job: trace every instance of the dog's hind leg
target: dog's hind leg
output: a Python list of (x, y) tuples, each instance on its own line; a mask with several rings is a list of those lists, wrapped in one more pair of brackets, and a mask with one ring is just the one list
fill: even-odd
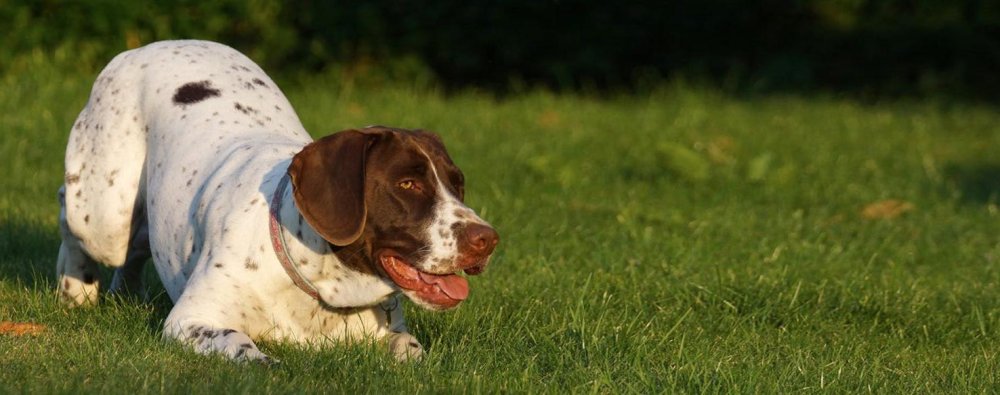
[(65, 303), (72, 306), (93, 305), (97, 303), (98, 297), (99, 280), (97, 270), (97, 263), (83, 252), (80, 245), (80, 240), (70, 231), (66, 220), (65, 197), (65, 187), (60, 187), (59, 192), (60, 211), (59, 222), (60, 232), (62, 240), (58, 255), (56, 268), (59, 294), (60, 299)]
[(143, 90), (134, 88), (141, 85), (142, 75), (138, 66), (130, 62), (126, 52), (114, 59), (102, 72), (95, 83), (87, 104), (76, 120), (70, 132), (65, 156), (64, 205), (64, 222), (77, 241), (78, 247), (97, 263), (116, 268), (124, 264), (136, 223), (134, 213), (144, 207), (147, 125), (144, 112), (141, 107)]
[(115, 58), (102, 72), (95, 83), (90, 98), (73, 125), (66, 150), (64, 184), (59, 193), (60, 211), (59, 223), (62, 242), (57, 261), (58, 288), (60, 297), (71, 305), (85, 305), (97, 302), (99, 285), (97, 264), (118, 268), (125, 263), (138, 224), (135, 213), (143, 211), (146, 142), (148, 125), (141, 107), (143, 90), (133, 88), (140, 85), (143, 75), (139, 66), (129, 60), (129, 52)]

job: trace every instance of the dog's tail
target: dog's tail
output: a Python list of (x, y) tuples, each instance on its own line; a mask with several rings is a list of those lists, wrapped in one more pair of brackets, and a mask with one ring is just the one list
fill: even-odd
[(142, 73), (138, 70), (125, 70), (138, 67), (126, 60), (132, 53), (125, 52), (114, 59), (102, 72), (95, 83), (88, 102), (72, 127), (65, 157), (64, 201), (66, 227), (80, 242), (80, 246), (92, 259), (109, 266), (118, 267), (124, 263), (133, 229), (139, 222), (132, 214), (144, 215), (145, 167), (148, 128), (141, 106), (141, 90), (134, 88), (141, 85)]

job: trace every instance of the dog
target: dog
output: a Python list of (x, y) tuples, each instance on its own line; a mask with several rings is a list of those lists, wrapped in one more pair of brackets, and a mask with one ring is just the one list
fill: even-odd
[(425, 350), (407, 330), (398, 298), (402, 295), (421, 307), (439, 311), (454, 308), (467, 298), (470, 287), (461, 272), (474, 276), (485, 269), (499, 240), (496, 230), (464, 204), (464, 175), (451, 160), (440, 138), (432, 132), (375, 126), (343, 131), (313, 141), (278, 86), (252, 61), (231, 47), (206, 41), (186, 40), (158, 42), (117, 55), (99, 75), (86, 105), (72, 127), (66, 151), (64, 185), (59, 189), (61, 246), (57, 257), (58, 295), (72, 307), (98, 303), (98, 263), (115, 269), (109, 291), (124, 294), (142, 294), (141, 272), (149, 257), (174, 305), (164, 323), (164, 338), (177, 340), (204, 354), (217, 353), (237, 361), (273, 362), (253, 340), (287, 341), (313, 346), (368, 338), (380, 339), (398, 360), (419, 359)]

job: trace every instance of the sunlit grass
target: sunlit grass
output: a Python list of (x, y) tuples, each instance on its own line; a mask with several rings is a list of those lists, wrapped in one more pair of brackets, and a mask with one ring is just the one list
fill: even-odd
[[(429, 313), (407, 305), (412, 330), (431, 353), (422, 364), (397, 365), (376, 345), (354, 345), (312, 352), (281, 344), (263, 344), (265, 351), (284, 362), (277, 368), (240, 365), (198, 355), (160, 340), (160, 326), (170, 307), (162, 292), (152, 303), (110, 302), (90, 311), (59, 308), (52, 291), (58, 238), (55, 192), (62, 181), (62, 152), (71, 123), (85, 101), (93, 78), (40, 68), (35, 74), (2, 76), (0, 90), (0, 321), (35, 322), (49, 328), (37, 336), (0, 335), (0, 390), (16, 392), (329, 392), (565, 392), (783, 392), (828, 388), (844, 392), (980, 392), (997, 386), (1000, 265), (1000, 115), (993, 107), (925, 101), (864, 104), (824, 97), (769, 96), (746, 99), (677, 84), (640, 96), (593, 97), (532, 91), (501, 99), (475, 92), (446, 93), (388, 85), (364, 88), (330, 78), (290, 80), (282, 85), (307, 128), (316, 136), (373, 123), (438, 131), (468, 178), (468, 202), (499, 229), (503, 242), (487, 273), (472, 280), (472, 298), (455, 312)], [(913, 209), (870, 220), (861, 215), (865, 206), (888, 198), (910, 203)]]

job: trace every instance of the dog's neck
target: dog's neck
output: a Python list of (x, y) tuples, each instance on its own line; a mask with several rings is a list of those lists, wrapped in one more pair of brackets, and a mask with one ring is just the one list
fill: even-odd
[[(280, 208), (278, 215), (279, 231), (283, 233), (286, 251), (297, 272), (316, 289), (321, 298), (327, 305), (337, 308), (350, 308), (374, 306), (384, 301), (396, 292), (396, 288), (391, 281), (380, 276), (372, 271), (370, 266), (358, 264), (367, 260), (366, 256), (358, 259), (357, 254), (367, 254), (364, 248), (359, 244), (339, 248), (331, 245), (314, 230), (303, 217), (296, 206), (290, 186), (279, 198)], [(287, 284), (292, 287), (296, 287), (290, 277)]]

